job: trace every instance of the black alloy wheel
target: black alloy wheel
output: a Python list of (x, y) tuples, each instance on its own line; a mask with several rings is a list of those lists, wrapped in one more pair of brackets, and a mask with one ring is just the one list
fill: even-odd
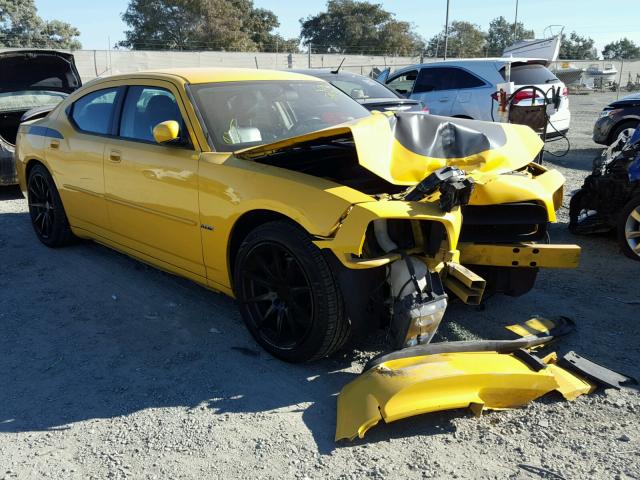
[(33, 225), (38, 236), (43, 239), (50, 239), (53, 232), (53, 222), (55, 217), (55, 213), (50, 189), (44, 176), (38, 172), (30, 176), (29, 187), (29, 208)]
[(30, 171), (27, 184), (28, 192), (27, 198), (32, 225), (39, 240), (47, 246), (54, 247), (65, 245), (71, 242), (74, 237), (70, 229), (63, 205), (53, 180), (47, 169), (42, 164), (37, 164)]
[(274, 356), (289, 362), (304, 362), (328, 356), (342, 346), (348, 338), (350, 331), (348, 320), (345, 315), (341, 293), (326, 259), (304, 230), (287, 221), (274, 221), (259, 226), (247, 235), (237, 253), (234, 268), (234, 290), (242, 316), (249, 330), (259, 344)]
[(247, 254), (244, 265), (245, 270), (240, 287), (242, 299), (249, 314), (249, 320), (265, 342), (277, 349), (284, 350), (291, 350), (302, 344), (310, 332), (314, 310), (310, 281), (298, 261), (286, 247), (278, 243), (266, 241), (255, 245)]

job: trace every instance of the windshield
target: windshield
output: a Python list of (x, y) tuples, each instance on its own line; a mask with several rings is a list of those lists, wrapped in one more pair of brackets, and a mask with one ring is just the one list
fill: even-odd
[(10, 111), (29, 110), (36, 107), (51, 105), (56, 105), (68, 95), (62, 92), (55, 92), (36, 90), (27, 90), (24, 91), (0, 93), (0, 111)]
[[(549, 70), (545, 66), (537, 64), (529, 64), (527, 65), (523, 65), (513, 66), (511, 69), (511, 80), (516, 85), (538, 85), (548, 83), (557, 83), (561, 81)], [(505, 76), (505, 71), (503, 67), (500, 72), (503, 77)]]
[(364, 100), (372, 98), (387, 98), (398, 99), (398, 96), (375, 80), (365, 77), (347, 77), (341, 76), (336, 78), (327, 78), (328, 81), (336, 87), (356, 100)]
[(281, 81), (228, 82), (192, 85), (191, 90), (204, 121), (217, 151), (235, 151), (246, 147), (274, 142), (334, 126), (355, 119), (371, 115), (366, 109), (343, 93), (326, 82), (302, 81)]

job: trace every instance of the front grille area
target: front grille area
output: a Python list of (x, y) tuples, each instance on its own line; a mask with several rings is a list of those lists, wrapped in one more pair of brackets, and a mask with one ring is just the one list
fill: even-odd
[(463, 221), (460, 242), (492, 243), (511, 243), (533, 241), (540, 241), (546, 237), (548, 218), (546, 208), (536, 203), (523, 202), (497, 205), (480, 206), (474, 205), (467, 205), (462, 207)]

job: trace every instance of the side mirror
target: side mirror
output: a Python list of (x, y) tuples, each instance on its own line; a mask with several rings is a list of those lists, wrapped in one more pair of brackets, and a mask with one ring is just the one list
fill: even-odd
[(155, 140), (158, 144), (162, 144), (176, 140), (179, 136), (180, 132), (180, 127), (177, 121), (172, 120), (168, 120), (160, 123), (156, 125), (153, 129), (153, 136)]

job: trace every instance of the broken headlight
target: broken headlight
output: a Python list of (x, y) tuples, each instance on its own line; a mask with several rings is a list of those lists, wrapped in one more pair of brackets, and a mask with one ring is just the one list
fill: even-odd
[(447, 297), (438, 273), (428, 271), (424, 263), (414, 257), (405, 257), (404, 261), (398, 261), (391, 265), (390, 282), (395, 295), (392, 308), (391, 329), (394, 345), (397, 349), (418, 344), (430, 343), (437, 330), (447, 307)]

